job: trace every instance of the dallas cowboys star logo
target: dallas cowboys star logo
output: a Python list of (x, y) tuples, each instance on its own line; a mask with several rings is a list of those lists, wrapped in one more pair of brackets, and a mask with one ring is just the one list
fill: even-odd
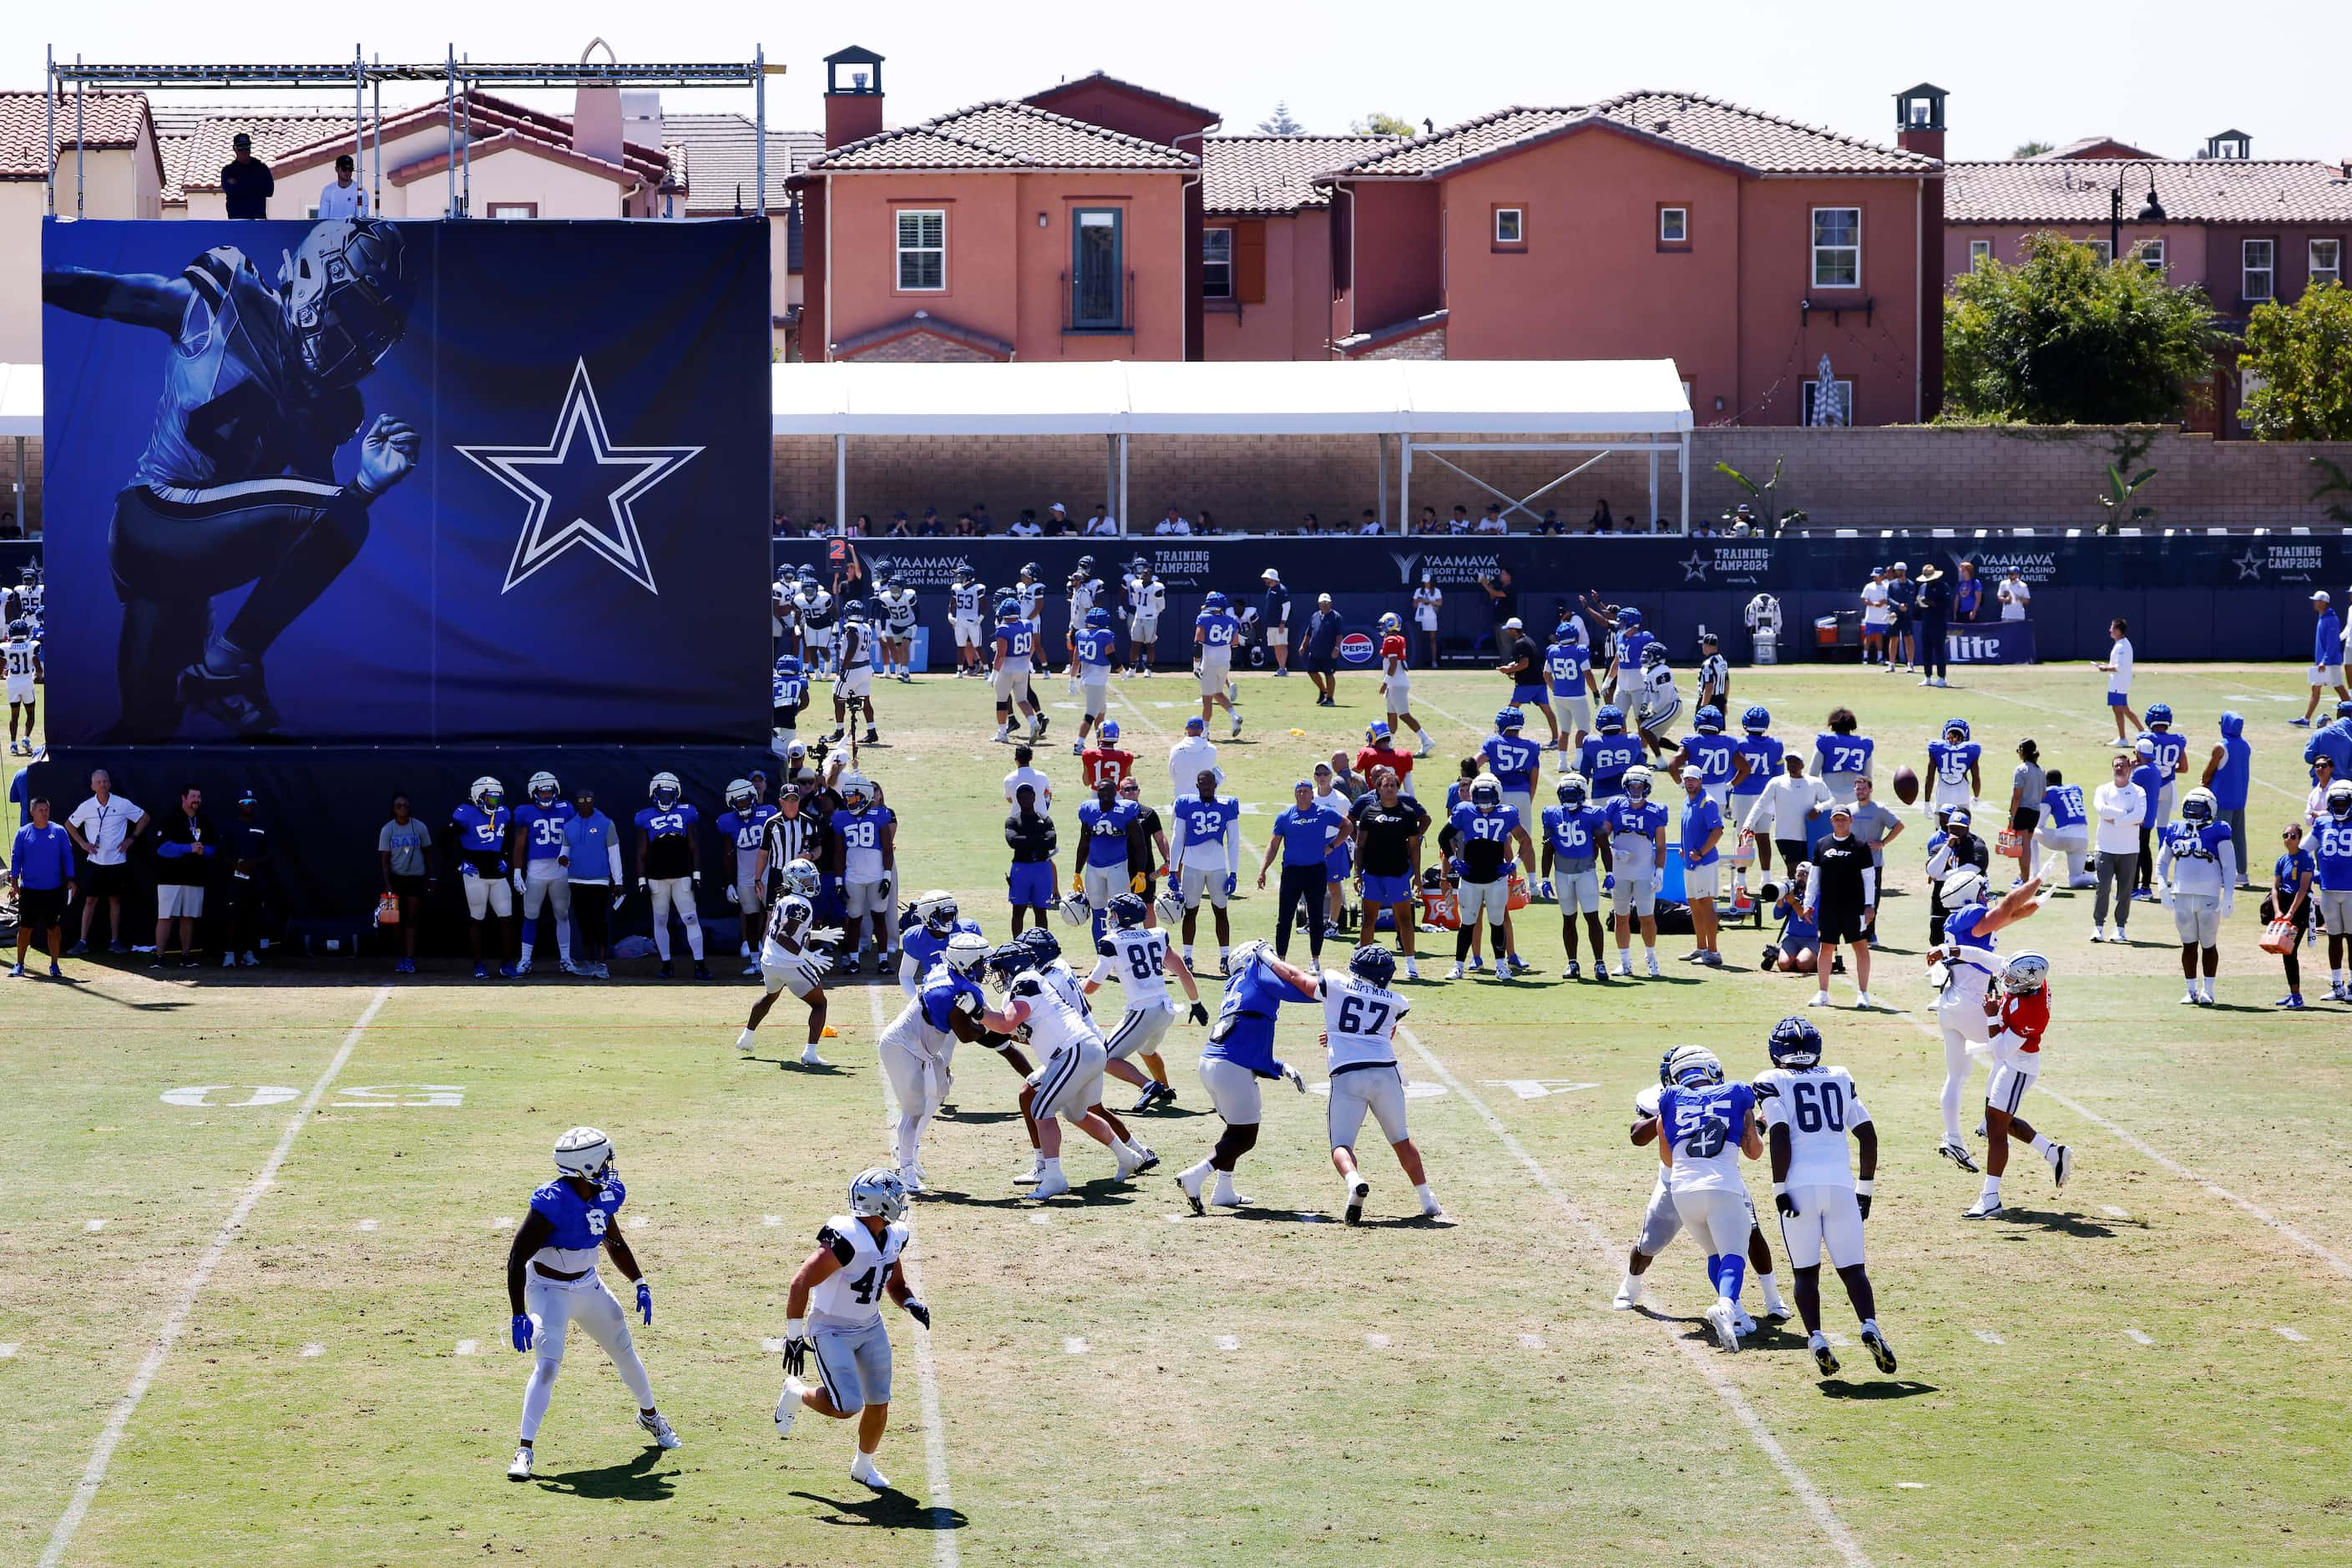
[(622, 447), (612, 443), (583, 358), (577, 363), (549, 440), (544, 446), (458, 446), (457, 450), (529, 503), (523, 530), (518, 540), (501, 593), (509, 592), (574, 546), (583, 546), (651, 592), (658, 595), (632, 503), (705, 450), (699, 446)]
[(2242, 555), (2231, 559), (2237, 567), (2239, 572), (2238, 582), (2252, 579), (2258, 581), (2263, 557), (2256, 547), (2250, 546)]
[(1709, 563), (1701, 552), (1695, 547), (1692, 556), (1677, 563), (1685, 572), (1685, 582), (1705, 581)]

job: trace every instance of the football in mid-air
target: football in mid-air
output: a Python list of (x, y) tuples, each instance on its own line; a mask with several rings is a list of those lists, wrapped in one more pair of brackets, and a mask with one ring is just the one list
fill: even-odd
[(1908, 765), (1896, 767), (1893, 775), (1893, 786), (1900, 801), (1906, 805), (1915, 804), (1920, 795), (1917, 775)]

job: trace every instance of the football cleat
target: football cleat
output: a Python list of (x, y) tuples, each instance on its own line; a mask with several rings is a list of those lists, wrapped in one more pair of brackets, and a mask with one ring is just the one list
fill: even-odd
[(1205, 1211), (1202, 1204), (1202, 1190), (1205, 1183), (1205, 1177), (1197, 1177), (1187, 1172), (1177, 1174), (1176, 1181), (1192, 1212), (1196, 1216), (1204, 1215)]
[(1947, 1140), (1938, 1145), (1937, 1152), (1946, 1158), (1969, 1173), (1978, 1173), (1979, 1169), (1971, 1153), (1966, 1146), (1955, 1141)]
[(1369, 1191), (1369, 1182), (1359, 1173), (1348, 1182), (1348, 1199), (1344, 1211), (1345, 1223), (1350, 1226), (1360, 1226)]
[(677, 1448), (681, 1442), (669, 1423), (658, 1411), (640, 1411), (636, 1420), (639, 1427), (653, 1436), (659, 1447), (666, 1450)]
[(506, 1473), (509, 1479), (516, 1481), (529, 1480), (531, 1477), (534, 1453), (530, 1446), (520, 1446), (517, 1449)]
[(1705, 1319), (1720, 1348), (1727, 1352), (1736, 1352), (1739, 1349), (1736, 1309), (1727, 1301), (1720, 1298), (1706, 1310)]
[(1882, 1330), (1874, 1322), (1863, 1325), (1860, 1337), (1881, 1372), (1890, 1375), (1897, 1371), (1897, 1360)]
[(2063, 1144), (2054, 1145), (2050, 1159), (2053, 1173), (2053, 1184), (2058, 1190), (2063, 1190), (2071, 1175), (2074, 1163), (2074, 1157), (2070, 1146)]
[(1645, 1292), (1645, 1286), (1642, 1277), (1627, 1275), (1621, 1283), (1620, 1289), (1612, 1301), (1612, 1309), (1621, 1310), (1631, 1310), (1642, 1300)]
[[(1067, 1194), (1072, 1190), (1066, 1176), (1058, 1173), (1050, 1173), (1039, 1177), (1030, 1194), (1034, 1198), (1042, 1200)], [(1120, 1175), (1122, 1180), (1130, 1173), (1122, 1172)]]
[(1817, 1332), (1811, 1337), (1810, 1347), (1819, 1371), (1824, 1376), (1835, 1375), (1840, 1370), (1841, 1364), (1824, 1335)]
[(787, 1375), (772, 1416), (779, 1439), (788, 1438), (799, 1412), (803, 1407), (803, 1396), (806, 1387), (799, 1378)]
[(879, 1470), (872, 1458), (861, 1452), (853, 1462), (850, 1471), (851, 1479), (876, 1491), (887, 1491), (891, 1489), (891, 1484), (887, 1477)]

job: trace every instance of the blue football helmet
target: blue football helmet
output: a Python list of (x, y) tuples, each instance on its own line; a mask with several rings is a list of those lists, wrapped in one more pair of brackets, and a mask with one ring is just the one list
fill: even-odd
[(1955, 717), (1948, 720), (1943, 727), (1943, 735), (1948, 739), (1956, 733), (1963, 742), (1970, 738), (1970, 725), (1965, 718)]
[(1097, 735), (1100, 742), (1106, 744), (1116, 743), (1119, 739), (1122, 732), (1119, 725), (1116, 720), (1104, 719), (1097, 728)]
[(1718, 707), (1710, 704), (1700, 707), (1695, 717), (1695, 727), (1700, 732), (1706, 734), (1719, 734), (1725, 727), (1724, 714)]
[(1229, 603), (1227, 596), (1222, 592), (1213, 591), (1205, 595), (1203, 602), (1204, 611), (1221, 613), (1227, 609)]
[(801, 676), (803, 669), (802, 661), (798, 656), (787, 653), (778, 657), (775, 662), (775, 674), (781, 677), (793, 678)]
[(1034, 966), (1027, 949), (1017, 942), (1006, 942), (991, 950), (985, 962), (988, 973), (1000, 989), (1008, 988), (1015, 976)]
[(995, 616), (999, 621), (1020, 619), (1020, 610), (1017, 601), (1011, 597), (1000, 598), (995, 607)]
[(1668, 662), (1665, 647), (1658, 641), (1654, 639), (1643, 645), (1642, 660), (1644, 669), (1663, 666)]
[(1768, 709), (1761, 705), (1751, 705), (1742, 712), (1742, 727), (1748, 734), (1758, 734), (1768, 731), (1771, 722), (1771, 716)]
[(1556, 796), (1562, 806), (1571, 809), (1580, 809), (1589, 802), (1589, 781), (1580, 773), (1572, 772), (1560, 777), (1556, 786)]
[(1112, 899), (1107, 906), (1107, 911), (1111, 921), (1121, 929), (1132, 928), (1143, 924), (1150, 910), (1145, 901), (1139, 895), (1127, 891)]
[(1620, 629), (1633, 629), (1641, 627), (1643, 624), (1643, 615), (1638, 609), (1628, 606), (1618, 611), (1617, 621)]
[(862, 621), (866, 617), (867, 606), (864, 599), (851, 599), (842, 606), (841, 616), (844, 620)]
[(1378, 987), (1387, 988), (1393, 980), (1396, 967), (1394, 956), (1385, 948), (1374, 942), (1356, 947), (1349, 959), (1349, 967), (1351, 973)]
[(1523, 710), (1515, 705), (1499, 710), (1495, 716), (1495, 725), (1499, 733), (1507, 733), (1518, 731), (1524, 727), (1525, 718)]
[(1015, 942), (1027, 955), (1031, 967), (1042, 968), (1061, 958), (1063, 950), (1057, 938), (1045, 927), (1036, 926), (1023, 931)]
[(1622, 708), (1614, 704), (1606, 704), (1599, 709), (1595, 716), (1596, 728), (1603, 734), (1622, 734), (1625, 725), (1625, 713)]
[(1569, 621), (1562, 621), (1555, 627), (1553, 637), (1554, 643), (1580, 643), (1582, 639), (1579, 635), (1575, 623)]
[(2144, 713), (2145, 721), (2150, 728), (2172, 724), (2174, 718), (2173, 710), (2168, 703), (2159, 702), (2149, 704)]
[(2352, 700), (2339, 700), (2335, 709), (2336, 716), (2340, 719), (2352, 719)]
[(1774, 1027), (1768, 1040), (1768, 1051), (1774, 1067), (1792, 1068), (1816, 1066), (1821, 1059), (1823, 1043), (1818, 1028), (1804, 1017), (1790, 1016), (1782, 1019)]
[(1108, 627), (1113, 623), (1109, 610), (1106, 607), (1097, 605), (1089, 609), (1087, 616), (1087, 623), (1089, 627)]

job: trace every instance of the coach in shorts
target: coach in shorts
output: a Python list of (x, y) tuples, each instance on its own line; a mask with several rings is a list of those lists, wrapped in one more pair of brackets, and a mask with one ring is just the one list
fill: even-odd
[(219, 841), (202, 810), (202, 790), (193, 785), (184, 789), (177, 809), (165, 813), (158, 827), (157, 920), (154, 956), (149, 967), (162, 968), (175, 921), (180, 940), (182, 967), (196, 967), (195, 927), (204, 913), (205, 886), (210, 859), (218, 853)]
[(22, 977), (30, 941), (37, 931), (44, 932), (52, 976), (60, 976), (63, 911), (75, 889), (72, 838), (50, 820), (48, 801), (37, 795), (28, 803), (28, 820), (16, 837), (9, 862), (8, 881), (17, 896), (16, 953), (13, 974)]
[(75, 847), (87, 858), (78, 887), (83, 908), (80, 936), (70, 952), (87, 953), (95, 913), (101, 900), (107, 906), (111, 952), (129, 952), (122, 927), (122, 898), (130, 889), (128, 852), (149, 826), (149, 816), (131, 800), (112, 794), (110, 775), (102, 768), (90, 773), (91, 796), (75, 808), (65, 826)]

